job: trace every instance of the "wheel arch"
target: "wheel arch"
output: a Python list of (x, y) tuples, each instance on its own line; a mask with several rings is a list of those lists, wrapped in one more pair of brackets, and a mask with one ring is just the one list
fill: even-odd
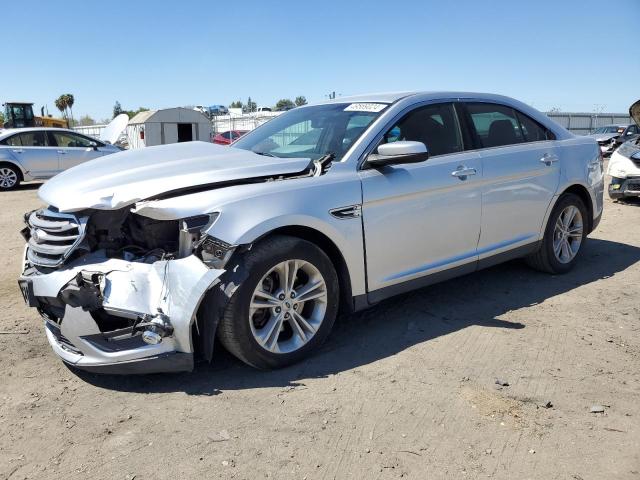
[(565, 189), (558, 197), (559, 198), (564, 194), (569, 193), (574, 194), (580, 198), (586, 206), (588, 214), (588, 224), (587, 233), (591, 233), (593, 229), (594, 221), (593, 215), (594, 211), (593, 201), (590, 194), (588, 189), (584, 186), (580, 184), (573, 184)]
[[(234, 255), (241, 254), (253, 245), (273, 236), (284, 235), (293, 237), (308, 241), (319, 247), (329, 258), (336, 270), (338, 279), (340, 296), (339, 303), (339, 312), (351, 312), (355, 311), (353, 293), (350, 275), (347, 262), (334, 241), (324, 233), (312, 227), (299, 225), (286, 225), (277, 227), (262, 234), (249, 243), (242, 245)], [(198, 309), (191, 331), (191, 336), (195, 352), (209, 362), (213, 359), (214, 342), (222, 312), (230, 297), (229, 293), (236, 290), (226, 288), (230, 285), (239, 284), (234, 280), (227, 284), (227, 279), (220, 285), (225, 288), (214, 287), (204, 297)], [(238, 272), (241, 282), (243, 273)], [(229, 274), (235, 275), (237, 271), (233, 270)], [(233, 261), (233, 256), (229, 261)]]
[(0, 159), (0, 167), (4, 166), (8, 166), (15, 167), (19, 176), (19, 181), (23, 181), (24, 179), (24, 172), (22, 168), (18, 163), (11, 160), (5, 159), (7, 158), (4, 158)]
[(298, 238), (312, 243), (320, 248), (330, 259), (336, 271), (338, 277), (340, 296), (340, 310), (350, 312), (354, 310), (352, 289), (349, 269), (346, 261), (340, 250), (334, 241), (325, 234), (311, 227), (299, 225), (290, 225), (276, 228), (264, 234), (256, 239), (253, 244), (275, 235), (285, 235)]

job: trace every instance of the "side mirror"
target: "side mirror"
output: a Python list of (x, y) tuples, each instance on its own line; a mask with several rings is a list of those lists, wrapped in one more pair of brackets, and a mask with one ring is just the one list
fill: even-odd
[(98, 144), (96, 142), (92, 141), (89, 144), (90, 148), (94, 150), (97, 150), (98, 148)]
[(369, 167), (376, 168), (389, 165), (415, 163), (423, 162), (429, 158), (429, 154), (427, 148), (424, 143), (413, 141), (398, 141), (390, 143), (383, 144), (378, 147), (378, 153), (372, 153), (366, 158), (366, 163)]

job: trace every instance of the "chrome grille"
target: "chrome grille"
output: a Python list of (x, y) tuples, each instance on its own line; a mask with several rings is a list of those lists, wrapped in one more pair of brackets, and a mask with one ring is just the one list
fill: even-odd
[(87, 217), (79, 218), (72, 214), (60, 213), (50, 207), (32, 212), (29, 216), (28, 221), (30, 237), (28, 241), (27, 258), (33, 264), (41, 266), (52, 267), (60, 265), (67, 258), (83, 239)]

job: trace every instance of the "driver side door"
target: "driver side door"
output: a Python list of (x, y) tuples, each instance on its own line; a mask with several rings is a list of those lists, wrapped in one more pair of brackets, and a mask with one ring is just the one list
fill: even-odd
[(405, 115), (387, 131), (380, 143), (401, 140), (419, 141), (425, 144), (431, 155), (425, 162), (365, 169), (360, 171), (363, 194), (362, 214), (365, 238), (369, 301), (374, 302), (398, 293), (441, 280), (447, 277), (471, 272), (476, 269), (477, 248), (481, 222), (481, 193), (482, 165), (478, 152), (464, 150), (463, 138), (456, 110), (452, 103), (441, 103), (418, 107)]

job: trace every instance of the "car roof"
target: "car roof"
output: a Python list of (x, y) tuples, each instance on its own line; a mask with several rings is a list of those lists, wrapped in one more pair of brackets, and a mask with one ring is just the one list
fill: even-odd
[(50, 127), (28, 127), (26, 128), (18, 128), (4, 129), (0, 130), (0, 138), (4, 138), (4, 137), (18, 133), (26, 133), (36, 131), (45, 131), (64, 132), (77, 133), (82, 135), (82, 133), (69, 129)]
[(334, 103), (348, 103), (363, 102), (386, 103), (394, 103), (405, 98), (413, 97), (417, 101), (423, 101), (458, 98), (463, 99), (482, 100), (511, 103), (514, 99), (506, 96), (496, 94), (475, 92), (459, 91), (402, 91), (400, 92), (374, 93), (350, 96), (339, 97), (328, 101), (320, 102), (321, 104)]

